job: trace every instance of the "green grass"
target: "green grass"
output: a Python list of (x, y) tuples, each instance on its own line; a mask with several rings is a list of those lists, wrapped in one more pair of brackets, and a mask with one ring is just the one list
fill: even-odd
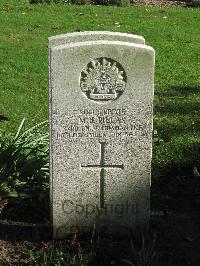
[(14, 131), (23, 117), (27, 118), (30, 126), (48, 118), (48, 60), (47, 37), (55, 35), (74, 31), (99, 30), (120, 31), (144, 36), (147, 44), (153, 46), (156, 52), (155, 93), (154, 128), (158, 132), (155, 136), (153, 155), (153, 164), (155, 168), (174, 166), (181, 167), (187, 165), (191, 167), (199, 163), (200, 123), (200, 77), (199, 73), (200, 65), (200, 54), (199, 50), (200, 36), (200, 13), (198, 9), (172, 8), (142, 8), (137, 7), (131, 8), (87, 6), (72, 6), (63, 4), (51, 5), (44, 4), (30, 5), (26, 0), (0, 0), (0, 56), (1, 60), (0, 69), (0, 103), (0, 114), (7, 116), (10, 121), (1, 123), (1, 127), (7, 131)]

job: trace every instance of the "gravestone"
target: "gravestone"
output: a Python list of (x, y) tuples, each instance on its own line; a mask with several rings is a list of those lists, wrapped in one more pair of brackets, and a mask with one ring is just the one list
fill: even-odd
[(150, 182), (152, 143), (152, 119), (154, 67), (154, 50), (149, 46), (129, 42), (102, 40), (75, 42), (50, 47), (49, 75), (50, 79), (49, 89), (50, 105), (50, 163), (51, 185), (51, 200), (53, 232), (55, 238), (64, 238), (76, 227), (79, 234), (92, 233), (93, 228), (103, 234), (115, 234), (124, 236), (140, 228), (148, 227), (150, 208)]
[(145, 42), (144, 37), (131, 34), (115, 32), (103, 31), (86, 31), (84, 32), (76, 32), (64, 34), (59, 35), (50, 37), (49, 40), (49, 48), (51, 48), (55, 46), (61, 45), (73, 42), (92, 41), (102, 40), (117, 41), (124, 41), (136, 43), (141, 44), (145, 44)]

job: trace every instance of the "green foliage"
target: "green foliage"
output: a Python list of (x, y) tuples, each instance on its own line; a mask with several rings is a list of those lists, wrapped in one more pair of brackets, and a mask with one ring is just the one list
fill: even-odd
[(84, 266), (88, 265), (89, 259), (87, 255), (84, 255), (70, 252), (70, 250), (65, 240), (64, 242), (60, 242), (56, 243), (56, 242), (49, 244), (44, 244), (43, 248), (32, 250), (31, 250), (29, 254), (30, 260), (30, 266), (66, 266), (73, 266), (71, 265), (78, 266)]
[[(76, 266), (99, 265), (110, 265), (111, 262), (117, 265), (124, 265), (147, 266), (160, 266), (160, 255), (156, 249), (156, 238), (154, 235), (153, 240), (146, 240), (143, 235), (136, 242), (131, 241), (131, 244), (128, 249), (127, 252), (128, 257), (123, 258), (119, 258), (117, 253), (113, 255), (117, 257), (116, 258), (111, 255), (113, 249), (116, 243), (111, 248), (111, 240), (109, 239), (99, 237), (94, 240), (93, 238), (94, 243), (92, 245), (91, 250), (87, 250), (81, 251), (80, 243), (76, 241), (76, 236), (73, 235), (71, 240), (55, 241), (45, 244), (43, 244), (43, 248), (38, 248), (31, 250), (29, 254), (29, 258), (30, 266), (61, 266), (61, 265), (65, 266), (78, 265)], [(76, 248), (78, 243), (78, 249)]]
[(38, 124), (30, 129), (25, 129), (25, 119), (23, 119), (18, 129), (16, 134), (7, 134), (4, 132), (0, 132), (0, 195), (18, 196), (20, 195), (21, 197), (30, 195), (41, 192), (46, 190), (48, 186), (48, 143), (49, 141), (48, 136), (47, 123), (46, 121)]

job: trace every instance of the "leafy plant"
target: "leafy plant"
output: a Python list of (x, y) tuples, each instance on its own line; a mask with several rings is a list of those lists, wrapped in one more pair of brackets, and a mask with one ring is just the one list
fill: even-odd
[(0, 132), (0, 194), (9, 196), (14, 197), (18, 196), (25, 197), (45, 191), (48, 187), (48, 177), (49, 173), (48, 160), (49, 148), (48, 150), (49, 137), (48, 139), (47, 121), (40, 123), (29, 129), (25, 129), (25, 119), (23, 119), (18, 129), (16, 134), (7, 134), (4, 132)]
[(88, 259), (86, 255), (83, 256), (80, 252), (80, 245), (76, 252), (72, 252), (72, 247), (77, 244), (81, 245), (73, 239), (70, 246), (69, 247), (69, 242), (64, 241), (62, 242), (54, 242), (50, 244), (43, 244), (43, 248), (32, 250), (31, 250), (29, 254), (30, 260), (29, 258), (30, 264), (32, 266), (61, 266), (65, 266), (63, 265), (69, 266), (73, 265), (80, 266), (84, 266), (88, 265)]
[(141, 244), (139, 248), (138, 247), (136, 248), (133, 244), (133, 242), (131, 242), (132, 255), (134, 263), (137, 266), (159, 266), (160, 264), (159, 262), (160, 258), (160, 254), (157, 253), (156, 248), (156, 237), (154, 236), (153, 240), (147, 242), (142, 234), (141, 243)]

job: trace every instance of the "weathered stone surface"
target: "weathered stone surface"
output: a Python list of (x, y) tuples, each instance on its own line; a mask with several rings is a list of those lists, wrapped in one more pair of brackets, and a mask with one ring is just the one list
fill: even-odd
[(102, 40), (115, 41), (120, 41), (131, 42), (139, 44), (145, 44), (145, 39), (141, 36), (130, 34), (117, 32), (101, 31), (87, 31), (83, 32), (76, 32), (58, 35), (57, 36), (53, 36), (49, 38), (49, 48), (60, 45), (62, 45), (73, 42), (92, 41)]
[(50, 48), (50, 116), (51, 134), (50, 149), (52, 218), (55, 238), (65, 237), (74, 227), (78, 228), (79, 233), (91, 233), (94, 225), (103, 233), (126, 235), (133, 231), (138, 227), (144, 227), (148, 226), (150, 207), (150, 177), (152, 145), (152, 116), (153, 94), (154, 64), (154, 50), (150, 47), (143, 45), (125, 42), (113, 41), (88, 41), (57, 46)]

